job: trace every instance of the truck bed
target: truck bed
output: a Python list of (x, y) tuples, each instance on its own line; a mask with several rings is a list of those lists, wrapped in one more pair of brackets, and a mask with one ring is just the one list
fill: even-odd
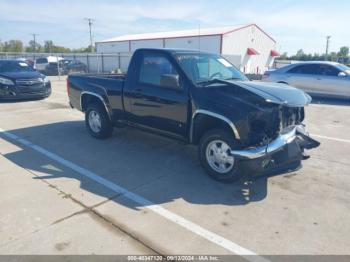
[(73, 74), (68, 76), (69, 91), (70, 89), (69, 96), (70, 102), (72, 107), (82, 110), (81, 105), (81, 98), (82, 94), (87, 92), (92, 93), (98, 95), (103, 98), (105, 104), (113, 106), (115, 110), (123, 111), (123, 104), (122, 95), (125, 78), (125, 74)]

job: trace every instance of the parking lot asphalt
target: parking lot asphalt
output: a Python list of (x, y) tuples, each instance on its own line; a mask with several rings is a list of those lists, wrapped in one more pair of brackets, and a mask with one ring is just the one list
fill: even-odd
[[(311, 135), (321, 142), (321, 146), (310, 152), (311, 158), (303, 163), (303, 168), (294, 172), (268, 177), (254, 178), (234, 184), (224, 184), (211, 180), (201, 168), (195, 147), (129, 128), (116, 129), (112, 138), (105, 140), (95, 140), (86, 132), (82, 113), (69, 108), (64, 78), (52, 77), (53, 94), (50, 98), (43, 100), (0, 103), (0, 128), (8, 133), (0, 132), (0, 171), (2, 196), (0, 200), (0, 254), (18, 253), (35, 254), (155, 254), (256, 254), (260, 255), (289, 254), (349, 254), (350, 232), (350, 103), (332, 100), (316, 100), (306, 108), (306, 125)], [(45, 242), (39, 248), (36, 244), (39, 240)], [(87, 236), (96, 235), (96, 242)]]

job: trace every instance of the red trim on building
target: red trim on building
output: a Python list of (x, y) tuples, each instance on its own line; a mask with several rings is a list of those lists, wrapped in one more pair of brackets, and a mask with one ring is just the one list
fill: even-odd
[(275, 50), (271, 50), (270, 56), (275, 57), (281, 56), (280, 55), (280, 53), (279, 52)]
[(251, 56), (254, 55), (260, 55), (260, 53), (253, 48), (247, 48), (247, 54)]

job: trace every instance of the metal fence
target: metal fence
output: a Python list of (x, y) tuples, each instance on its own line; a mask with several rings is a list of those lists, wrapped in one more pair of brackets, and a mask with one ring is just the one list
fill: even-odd
[[(66, 59), (73, 60), (77, 60), (81, 62), (86, 65), (87, 73), (96, 73), (100, 74), (107, 73), (124, 73), (127, 71), (128, 67), (132, 54), (133, 53), (66, 53), (8, 53), (0, 52), (0, 59), (28, 59), (34, 62), (36, 59), (50, 56), (59, 57)], [(226, 55), (225, 58), (236, 64), (239, 62), (239, 57), (230, 55)], [(261, 75), (257, 74), (248, 74), (247, 76), (252, 79), (261, 79)], [(62, 71), (57, 67), (57, 72), (55, 68), (55, 75), (62, 75)]]
[(27, 59), (32, 60), (34, 63), (36, 59), (51, 56), (60, 57), (65, 59), (74, 60), (78, 60), (85, 64), (87, 68), (87, 73), (99, 73), (122, 72), (126, 72), (131, 58), (132, 53), (111, 53), (107, 54), (103, 53), (0, 53), (0, 59)]

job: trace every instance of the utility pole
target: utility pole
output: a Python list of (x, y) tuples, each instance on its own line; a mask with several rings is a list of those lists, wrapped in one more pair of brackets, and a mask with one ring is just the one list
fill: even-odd
[(326, 39), (326, 49), (325, 60), (328, 60), (329, 44), (331, 36), (327, 36)]
[(90, 40), (90, 50), (92, 54), (93, 52), (93, 48), (94, 50), (93, 46), (92, 31), (92, 26), (94, 19), (90, 18), (84, 18), (84, 20), (88, 21), (89, 28)]
[(36, 33), (32, 34), (34, 43), (34, 48), (33, 52), (35, 53), (36, 51), (36, 36), (39, 34), (34, 34)]

